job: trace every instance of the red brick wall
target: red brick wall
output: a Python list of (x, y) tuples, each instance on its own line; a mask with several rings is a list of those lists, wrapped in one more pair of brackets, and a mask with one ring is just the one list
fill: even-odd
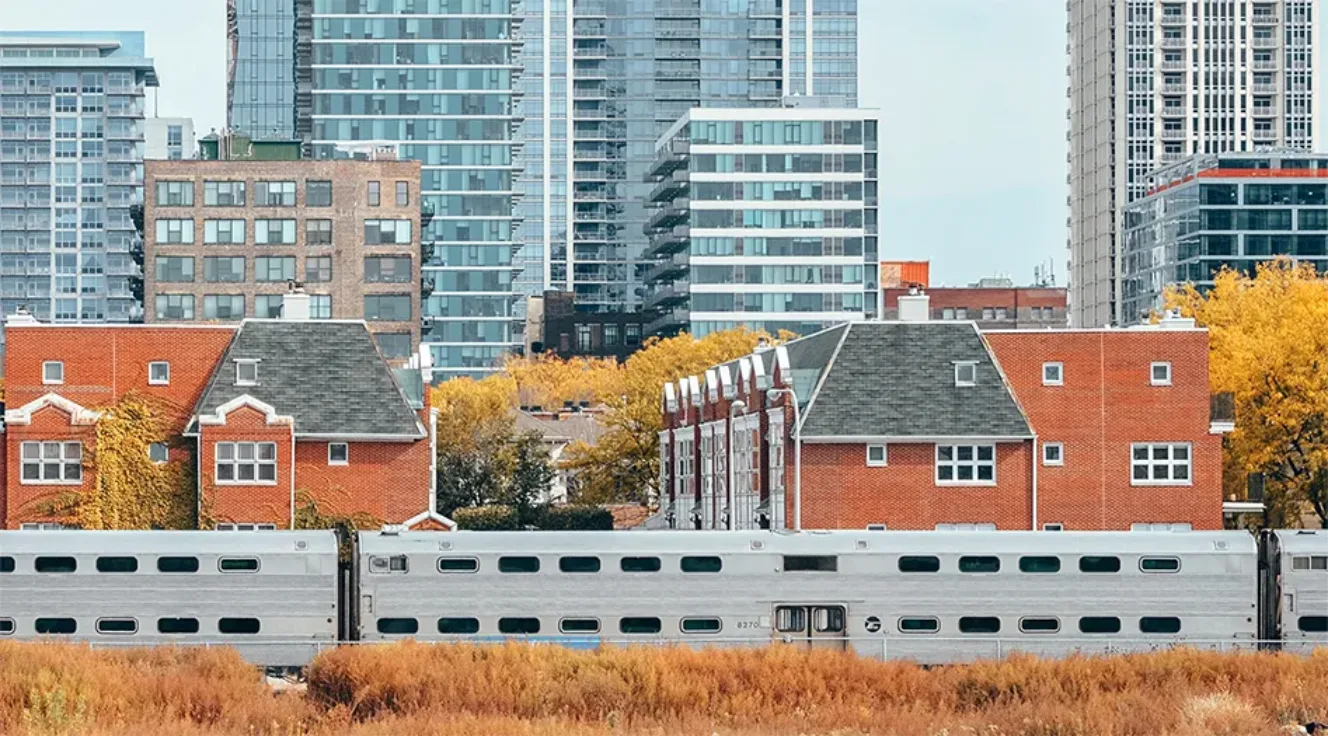
[(349, 465), (328, 465), (328, 441), (299, 441), (296, 445), (296, 489), (310, 493), (315, 498), (324, 514), (347, 515), (364, 512), (385, 523), (400, 523), (428, 509), (430, 486), (429, 476), (431, 445), (427, 439), (414, 442), (349, 442)]
[[(1209, 434), (1208, 333), (1194, 330), (1125, 330), (1117, 331), (1036, 331), (984, 333), (1041, 442), (1064, 442), (1064, 467), (1039, 466), (1039, 523), (1058, 522), (1070, 529), (1128, 529), (1133, 522), (1189, 522), (1197, 529), (1221, 529), (1221, 437)], [(1131, 442), (1192, 442), (1193, 486), (1131, 486)], [(1172, 386), (1150, 385), (1150, 362), (1167, 361), (1172, 363)], [(1063, 362), (1064, 386), (1042, 386), (1042, 363)]]
[[(934, 444), (889, 444), (887, 467), (866, 467), (864, 444), (804, 444), (802, 452), (802, 520), (804, 529), (865, 529), (868, 524), (885, 523), (891, 530), (931, 530), (939, 523), (970, 523), (993, 522), (1002, 530), (1030, 528), (1031, 455), (1029, 442), (997, 444), (996, 486), (937, 486), (935, 479)], [(793, 484), (791, 476), (786, 490), (791, 507)], [(794, 461), (790, 450), (789, 465)]]
[[(41, 511), (62, 494), (91, 487), (92, 475), (86, 461), (95, 443), (95, 427), (87, 425), (71, 425), (69, 415), (58, 408), (47, 407), (35, 412), (30, 425), (10, 424), (5, 428), (5, 458), (2, 465), (5, 481), (4, 500), (0, 502), (0, 510), (6, 512), (0, 518), (0, 528), (17, 529), (21, 523), (50, 520), (52, 516)], [(77, 440), (82, 441), (85, 462), (82, 484), (22, 484), (21, 479), (21, 446), (24, 441), (62, 441)]]
[[(280, 528), (289, 528), (292, 487), (291, 469), (292, 427), (284, 424), (268, 425), (263, 414), (249, 407), (241, 407), (228, 414), (226, 426), (202, 426), (199, 441), (201, 446), (200, 479), (204, 514), (214, 522), (237, 522), (274, 523)], [(247, 484), (216, 484), (216, 442), (276, 442), (276, 485)]]

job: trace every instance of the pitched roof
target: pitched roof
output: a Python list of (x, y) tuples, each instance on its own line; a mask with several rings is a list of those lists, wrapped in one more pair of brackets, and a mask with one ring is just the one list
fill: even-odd
[(570, 442), (582, 441), (593, 446), (608, 428), (593, 414), (583, 413), (563, 415), (555, 419), (544, 419), (523, 411), (516, 411), (515, 416), (515, 425), (518, 432), (536, 432), (549, 442)]
[[(811, 400), (803, 422), (803, 437), (1031, 437), (1032, 429), (999, 370), (997, 362), (972, 322), (860, 322), (846, 326), (841, 341), (820, 387)], [(976, 386), (955, 386), (955, 362), (976, 363)], [(789, 342), (790, 363), (795, 350), (801, 341)], [(820, 344), (812, 352), (823, 355), (826, 346)], [(819, 339), (825, 332), (805, 339)]]
[[(231, 341), (194, 412), (195, 416), (213, 413), (227, 402), (245, 394), (272, 406), (279, 414), (294, 416), (296, 435), (369, 435), (422, 438), (426, 432), (363, 322), (246, 320)], [(236, 386), (236, 360), (258, 359), (258, 386)], [(197, 419), (193, 420), (189, 430), (196, 429)]]

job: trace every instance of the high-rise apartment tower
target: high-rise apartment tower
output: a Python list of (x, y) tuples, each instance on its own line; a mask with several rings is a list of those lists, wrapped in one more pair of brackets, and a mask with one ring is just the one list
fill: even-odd
[(1319, 35), (1312, 0), (1069, 0), (1068, 46), (1069, 60), (1069, 196), (1070, 306), (1072, 323), (1089, 328), (1121, 321), (1122, 285), (1122, 214), (1127, 204), (1145, 195), (1149, 171), (1195, 154), (1248, 151), (1266, 148), (1313, 149), (1320, 134), (1313, 121), (1318, 68), (1315, 56)]

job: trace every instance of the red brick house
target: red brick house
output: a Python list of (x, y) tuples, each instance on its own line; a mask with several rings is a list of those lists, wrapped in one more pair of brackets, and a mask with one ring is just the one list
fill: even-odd
[(6, 396), (0, 460), (0, 529), (43, 522), (44, 499), (95, 483), (94, 469), (83, 462), (94, 442), (99, 412), (132, 391), (155, 399), (168, 410), (172, 440), (149, 451), (155, 461), (195, 463), (200, 516), (223, 528), (291, 527), (297, 492), (308, 492), (325, 514), (365, 513), (384, 522), (451, 527), (451, 522), (431, 512), (434, 485), (433, 418), (419, 369), (392, 369), (378, 350), (363, 321), (247, 320), (237, 325), (53, 325), (19, 315), (6, 322)]
[[(916, 321), (847, 323), (679, 380), (663, 388), (665, 430), (661, 435), (661, 516), (675, 528), (1040, 529), (1107, 530), (1166, 528), (1221, 529), (1221, 435), (1233, 428), (1229, 416), (1214, 418), (1208, 380), (1208, 333), (1187, 320), (1169, 319), (1154, 327), (1094, 330), (980, 331), (972, 321), (928, 321), (924, 305)], [(798, 444), (801, 439), (801, 498), (796, 501)]]

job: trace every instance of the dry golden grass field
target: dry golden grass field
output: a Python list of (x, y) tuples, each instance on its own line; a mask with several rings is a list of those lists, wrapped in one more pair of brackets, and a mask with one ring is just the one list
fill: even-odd
[(831, 652), (806, 652), (785, 648), (733, 651), (639, 648), (585, 652), (516, 645), (488, 647), (403, 645), (347, 647), (323, 654), (308, 672), (308, 692), (275, 694), (252, 668), (227, 649), (90, 650), (73, 645), (0, 643), (0, 734), (162, 734), (389, 735), (410, 734), (562, 736), (713, 734), (751, 736), (771, 734), (883, 734), (939, 736), (1252, 736), (1293, 733), (1289, 724), (1328, 720), (1328, 649), (1308, 658), (1285, 655), (1204, 653), (1184, 650), (1132, 656), (1044, 661), (1026, 657), (930, 670), (904, 663), (883, 663)]

